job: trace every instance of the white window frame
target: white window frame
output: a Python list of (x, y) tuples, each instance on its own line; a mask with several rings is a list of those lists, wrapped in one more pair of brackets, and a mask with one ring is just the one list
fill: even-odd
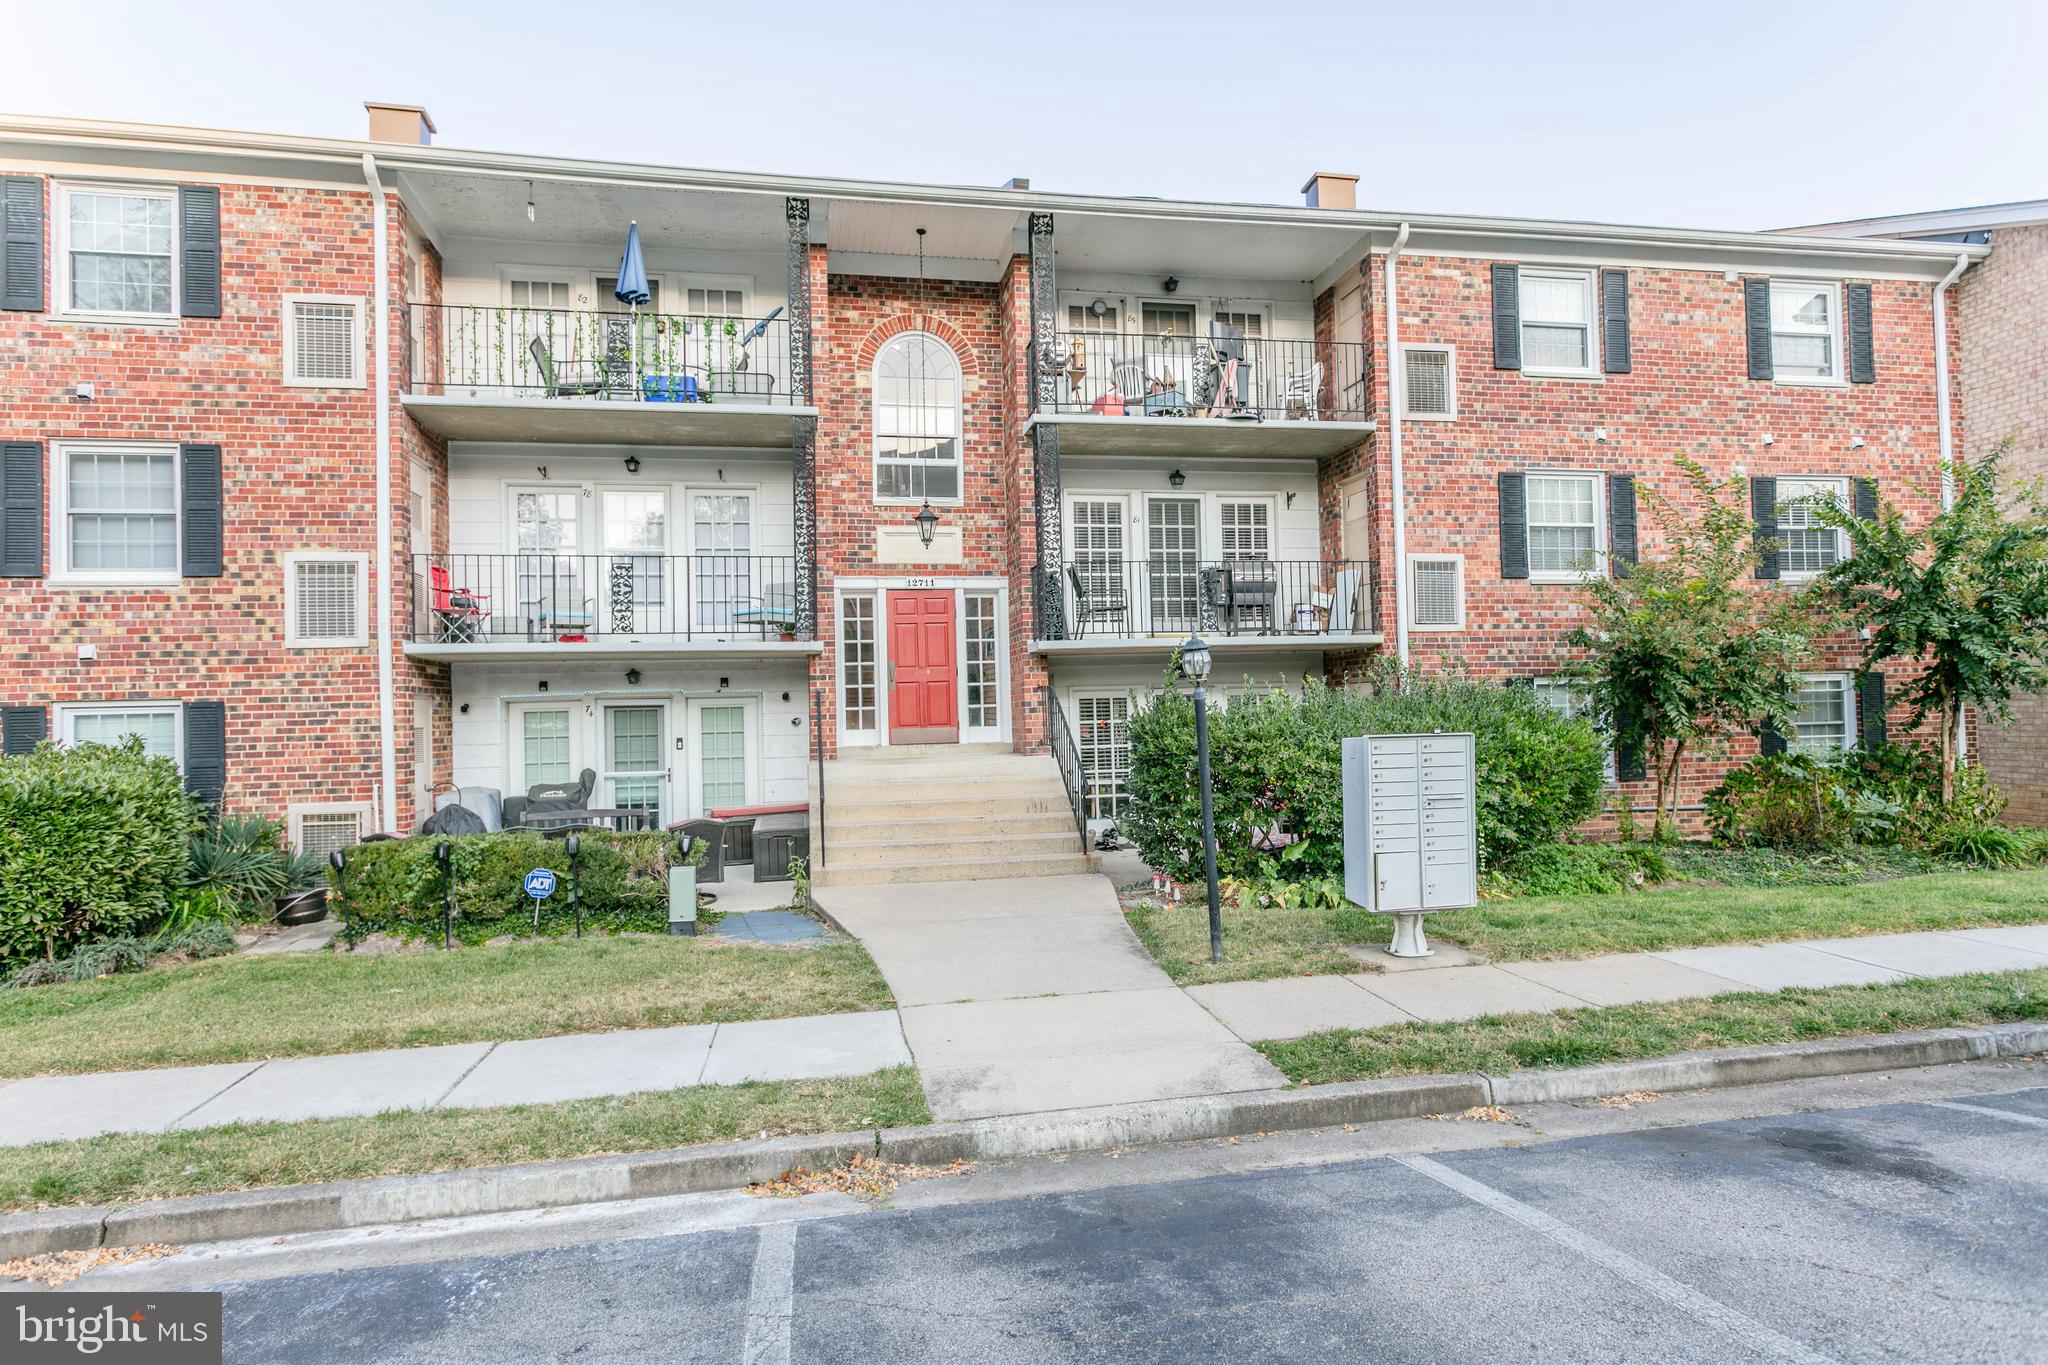
[[(1850, 507), (1852, 494), (1851, 481), (1847, 476), (1817, 475), (1781, 475), (1776, 477), (1776, 483), (1781, 492), (1774, 512), (1778, 520), (1779, 536), (1780, 582), (1805, 583), (1817, 578), (1827, 570), (1793, 569), (1785, 565), (1784, 532), (1784, 510), (1787, 505), (1811, 496), (1815, 490), (1788, 499), (1781, 494), (1785, 484), (1824, 484), (1832, 486), (1838, 495), (1839, 505), (1846, 510)], [(1840, 527), (1826, 527), (1827, 531), (1836, 539), (1836, 563), (1850, 556), (1851, 548), (1846, 534)]]
[[(1456, 347), (1437, 343), (1402, 343), (1400, 347), (1403, 367), (1402, 393), (1402, 419), (1418, 421), (1454, 421), (1457, 417), (1458, 376)], [(1407, 356), (1414, 352), (1441, 352), (1446, 358), (1446, 375), (1448, 407), (1443, 413), (1420, 412), (1409, 407), (1405, 365)]]
[[(354, 296), (318, 294), (286, 294), (282, 299), (283, 359), (282, 383), (288, 388), (354, 389), (366, 387), (364, 300)], [(297, 375), (297, 334), (295, 325), (295, 309), (300, 304), (348, 306), (353, 312), (351, 351), (352, 375), (349, 379), (304, 378)]]
[(689, 289), (714, 290), (740, 293), (740, 311), (735, 317), (752, 320), (755, 310), (754, 278), (750, 276), (682, 273), (670, 277), (675, 298), (672, 306), (664, 311), (670, 315), (698, 316), (688, 311)]
[(567, 714), (567, 781), (574, 782), (584, 767), (596, 768), (595, 740), (589, 731), (597, 699), (595, 694), (565, 694), (560, 697), (533, 697), (506, 704), (503, 725), (506, 782), (504, 790), (507, 796), (524, 797), (533, 784), (525, 780), (525, 749), (524, 718), (527, 713), (537, 711), (561, 711)]
[[(1549, 377), (1600, 378), (1602, 365), (1599, 300), (1596, 273), (1592, 268), (1518, 265), (1517, 339), (1524, 359), (1523, 374)], [(1581, 367), (1555, 367), (1529, 364), (1525, 330), (1530, 325), (1525, 309), (1519, 306), (1525, 294), (1520, 288), (1521, 281), (1531, 278), (1567, 279), (1583, 287), (1586, 304), (1586, 364)]]
[(1859, 697), (1853, 674), (1846, 672), (1827, 671), (1800, 674), (1800, 691), (1815, 685), (1829, 685), (1839, 688), (1843, 701), (1843, 734), (1840, 744), (1804, 744), (1797, 733), (1796, 717), (1792, 728), (1784, 737), (1788, 753), (1826, 754), (1856, 750), (1859, 746)]
[[(48, 581), (54, 586), (151, 587), (179, 584), (183, 570), (183, 460), (179, 445), (169, 441), (53, 441), (48, 472), (50, 525), (49, 544), (51, 570)], [(118, 569), (81, 570), (72, 568), (68, 497), (70, 458), (77, 453), (110, 453), (129, 452), (171, 456), (173, 471), (173, 545), (177, 561), (169, 569)]]
[[(1409, 553), (1399, 591), (1406, 595), (1411, 633), (1461, 633), (1465, 631), (1467, 617), (1465, 564), (1463, 555), (1444, 553)], [(1450, 563), (1455, 567), (1457, 618), (1454, 624), (1428, 624), (1420, 622), (1415, 611), (1414, 576), (1415, 568), (1422, 563)]]
[(182, 704), (177, 702), (139, 701), (135, 702), (69, 703), (55, 707), (55, 734), (59, 743), (67, 747), (75, 743), (73, 723), (78, 716), (97, 714), (169, 714), (172, 718), (172, 758), (179, 771), (184, 772)]
[(1591, 564), (1583, 570), (1538, 570), (1534, 565), (1533, 547), (1529, 552), (1530, 562), (1529, 582), (1579, 584), (1588, 579), (1606, 574), (1609, 551), (1604, 477), (1593, 471), (1550, 468), (1534, 468), (1525, 471), (1524, 536), (1526, 546), (1535, 525), (1530, 518), (1534, 500), (1526, 495), (1527, 481), (1539, 478), (1587, 480), (1592, 485), (1593, 543)]
[[(918, 507), (927, 499), (936, 508), (957, 508), (964, 505), (966, 495), (965, 368), (957, 351), (938, 334), (914, 328), (889, 337), (877, 350), (868, 372), (868, 415), (869, 419), (871, 494), (874, 505), (881, 507)], [(898, 342), (921, 334), (952, 356), (957, 374), (954, 410), (955, 456), (951, 463), (957, 475), (955, 496), (949, 498), (885, 497), (880, 494), (880, 466), (884, 457), (879, 449), (881, 434), (878, 429), (878, 372), (883, 352)], [(896, 460), (891, 463), (936, 466), (938, 462)]]
[[(1544, 676), (1531, 679), (1532, 688), (1539, 701), (1568, 718), (1584, 716), (1587, 704), (1586, 690), (1583, 685), (1562, 677)], [(1603, 758), (1603, 776), (1606, 784), (1612, 786), (1618, 784), (1618, 770), (1615, 752), (1610, 737), (1602, 732), (1599, 736)], [(1561, 695), (1566, 701), (1562, 707), (1554, 705), (1550, 698)]]
[[(1120, 700), (1124, 705), (1124, 769), (1117, 779), (1117, 809), (1106, 813), (1091, 814), (1087, 818), (1091, 827), (1104, 824), (1115, 824), (1132, 804), (1128, 786), (1133, 767), (1130, 750), (1129, 729), (1142, 704), (1130, 689), (1084, 687), (1070, 690), (1064, 704), (1069, 723), (1073, 726), (1077, 761), (1081, 760), (1084, 728), (1080, 715), (1083, 701), (1116, 704)], [(1219, 711), (1225, 707), (1225, 697), (1219, 688), (1209, 693), (1210, 706)]]
[[(1804, 279), (1781, 279), (1773, 277), (1769, 281), (1768, 323), (1771, 337), (1773, 381), (1777, 383), (1798, 386), (1845, 386), (1842, 312), (1843, 292), (1838, 282)], [(1778, 332), (1776, 298), (1780, 288), (1799, 291), (1821, 290), (1829, 296), (1830, 373), (1822, 376), (1786, 375), (1779, 372), (1775, 345)], [(1821, 334), (1808, 330), (1805, 335)]]
[[(359, 648), (368, 645), (368, 593), (369, 557), (367, 553), (313, 550), (287, 552), (283, 557), (286, 647), (295, 649)], [(298, 566), (307, 563), (349, 563), (356, 569), (356, 594), (355, 615), (358, 631), (349, 637), (306, 637), (298, 634)]]
[[(359, 843), (371, 828), (372, 808), (369, 802), (294, 802), (287, 805), (288, 840), (294, 851), (303, 851), (303, 823), (306, 816), (352, 815), (355, 817), (357, 830), (355, 842)], [(420, 818), (424, 819), (429, 812), (422, 812)]]
[[(51, 317), (175, 327), (181, 320), (181, 236), (177, 186), (134, 182), (65, 181), (54, 182), (52, 238), (54, 258), (51, 271), (53, 290)], [(85, 309), (72, 305), (72, 285), (69, 199), (73, 193), (133, 195), (167, 199), (171, 205), (171, 231), (169, 309), (164, 313)]]

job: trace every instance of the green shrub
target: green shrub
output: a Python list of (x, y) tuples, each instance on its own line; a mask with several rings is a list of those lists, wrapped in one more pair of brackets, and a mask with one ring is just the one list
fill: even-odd
[(259, 815), (223, 814), (191, 840), (187, 885), (208, 894), (206, 901), (232, 918), (243, 921), (272, 917), (275, 900), (289, 888), (293, 859), (286, 842), (286, 828), (278, 821)]
[[(1486, 867), (1557, 838), (1601, 808), (1604, 758), (1590, 725), (1561, 716), (1524, 688), (1502, 687), (1454, 674), (1426, 676), (1387, 668), (1376, 675), (1369, 689), (1331, 690), (1311, 678), (1299, 697), (1276, 689), (1232, 699), (1226, 710), (1212, 713), (1210, 731), (1219, 874), (1254, 884), (1305, 883), (1342, 876), (1341, 740), (1370, 733), (1473, 732), (1476, 738), (1479, 857)], [(1170, 686), (1134, 714), (1130, 725), (1130, 806), (1117, 823), (1151, 865), (1183, 879), (1201, 876), (1199, 805), (1191, 700)], [(1300, 837), (1282, 856), (1253, 849), (1254, 833), (1276, 827)]]
[(0, 965), (13, 966), (37, 956), (55, 958), (81, 943), (153, 924), (165, 914), (185, 871), (188, 841), (200, 823), (200, 809), (186, 792), (171, 760), (144, 756), (139, 740), (118, 746), (80, 745), (63, 748), (45, 744), (28, 754), (0, 760)]
[[(522, 891), (526, 872), (543, 866), (558, 873), (558, 890), (543, 906), (539, 931), (544, 935), (572, 932), (574, 922), (567, 841), (530, 830), (448, 838), (452, 852), (456, 937), (472, 944), (504, 934), (534, 934), (533, 903)], [(657, 833), (614, 833), (593, 831), (580, 834), (579, 891), (586, 931), (661, 931), (667, 925), (667, 872), (676, 850), (676, 837)], [(346, 851), (348, 914), (356, 933), (380, 930), (406, 937), (440, 937), (445, 893), (442, 874), (433, 854), (439, 838), (423, 836), (361, 844)], [(331, 914), (342, 910), (338, 899), (330, 904)]]
[(148, 938), (123, 935), (100, 939), (82, 946), (64, 957), (34, 960), (15, 971), (5, 984), (15, 987), (27, 987), (64, 982), (91, 980), (124, 972), (138, 971), (168, 956), (190, 961), (231, 954), (236, 947), (232, 932), (222, 923), (204, 923), (190, 929), (158, 934)]
[(1635, 890), (1673, 880), (1677, 874), (1665, 846), (1645, 843), (1591, 844), (1553, 843), (1526, 849), (1489, 880), (1489, 889), (1506, 895), (1557, 896), (1612, 894)]
[[(1938, 757), (1926, 749), (1886, 744), (1873, 750), (1821, 755), (1791, 753), (1755, 758), (1735, 769), (1703, 798), (1708, 822), (1716, 842), (1733, 847), (1827, 848), (1894, 844), (1939, 853), (1942, 847), (1969, 848), (1973, 832), (1995, 829), (2007, 801), (1976, 766), (1958, 772), (1953, 797), (1945, 806), (1941, 800), (1942, 776)], [(2000, 845), (1994, 836), (1982, 842), (1985, 849)], [(1965, 854), (1964, 861), (1985, 861)]]

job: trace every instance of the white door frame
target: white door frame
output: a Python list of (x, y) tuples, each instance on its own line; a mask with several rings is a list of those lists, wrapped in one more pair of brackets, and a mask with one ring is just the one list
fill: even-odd
[(597, 781), (590, 799), (594, 808), (606, 808), (613, 804), (607, 780), (615, 776), (633, 776), (637, 774), (617, 772), (610, 767), (608, 712), (613, 709), (655, 709), (660, 719), (659, 753), (664, 761), (660, 782), (661, 803), (656, 824), (665, 824), (676, 818), (673, 813), (677, 808), (673, 700), (668, 694), (594, 694), (587, 698), (592, 708), (592, 753), (594, 761), (585, 765), (596, 769)]
[[(984, 576), (841, 576), (834, 581), (832, 682), (834, 714), (839, 744), (844, 747), (888, 747), (889, 719), (887, 591), (894, 589), (952, 589), (955, 600), (956, 704), (961, 726), (961, 742), (1005, 742), (1012, 738), (1011, 707), (1009, 582), (1004, 577)], [(873, 594), (878, 598), (875, 617), (877, 698), (875, 731), (854, 733), (844, 729), (845, 706), (843, 669), (837, 652), (844, 597)], [(997, 729), (969, 731), (966, 725), (965, 594), (993, 594), (996, 599)]]
[(706, 814), (703, 793), (701, 718), (705, 707), (738, 707), (742, 710), (744, 755), (746, 767), (746, 789), (741, 804), (751, 806), (761, 803), (761, 697), (750, 693), (725, 692), (684, 697), (683, 759), (680, 776), (683, 804), (677, 808), (687, 812), (688, 818), (697, 818)]

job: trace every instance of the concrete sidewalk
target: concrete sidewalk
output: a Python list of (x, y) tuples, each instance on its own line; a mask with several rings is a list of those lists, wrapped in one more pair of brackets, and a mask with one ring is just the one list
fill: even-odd
[(487, 1042), (195, 1067), (32, 1078), (0, 1083), (0, 1146), (83, 1138), (109, 1132), (161, 1132), (248, 1122), (287, 1122), (405, 1110), (448, 1109), (534, 1104), (735, 1082), (863, 1075), (912, 1061), (894, 1010), (724, 1024), (571, 1035), (498, 1043)]
[(1280, 1072), (1170, 981), (1132, 935), (1108, 879), (1095, 874), (813, 889), (820, 909), (867, 948), (898, 998), (905, 1034), (923, 1079), (929, 1108), (936, 1119), (967, 1119), (1276, 1088), (1286, 1084)]
[(1330, 1029), (1365, 1029), (1418, 1020), (1451, 1021), (1490, 1015), (1673, 1000), (1734, 992), (1832, 986), (2048, 967), (2048, 924), (1672, 950), (1568, 960), (1415, 968), (1338, 976), (1300, 977), (1194, 986), (1186, 991), (1238, 1038), (1251, 1042), (1282, 1040)]

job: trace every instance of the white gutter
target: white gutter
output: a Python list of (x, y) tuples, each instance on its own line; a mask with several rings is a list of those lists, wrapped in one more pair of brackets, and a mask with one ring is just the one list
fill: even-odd
[(384, 832), (398, 834), (394, 670), (390, 634), (394, 602), (391, 565), (394, 552), (390, 447), (391, 435), (390, 310), (388, 208), (375, 157), (366, 151), (361, 157), (364, 177), (373, 200), (373, 321), (375, 352), (375, 446), (376, 552), (371, 569), (375, 604), (374, 644), (377, 654), (380, 757), (380, 823)]
[(1396, 580), (1395, 601), (1397, 660), (1405, 669), (1410, 659), (1409, 628), (1409, 576), (1406, 565), (1406, 521), (1402, 415), (1405, 395), (1405, 369), (1400, 357), (1396, 260), (1409, 239), (1410, 223), (1403, 221), (1387, 251), (1386, 272), (1387, 358), (1389, 382), (1389, 431), (1391, 466), (1393, 526), (1393, 557)]
[(1953, 440), (1951, 425), (1950, 374), (1946, 298), (1951, 286), (1972, 262), (1971, 255), (1959, 255), (1954, 266), (1934, 289), (1934, 329), (1937, 393), (1938, 445), (1940, 458), (1941, 498), (1943, 509), (1947, 510), (1954, 501)]

